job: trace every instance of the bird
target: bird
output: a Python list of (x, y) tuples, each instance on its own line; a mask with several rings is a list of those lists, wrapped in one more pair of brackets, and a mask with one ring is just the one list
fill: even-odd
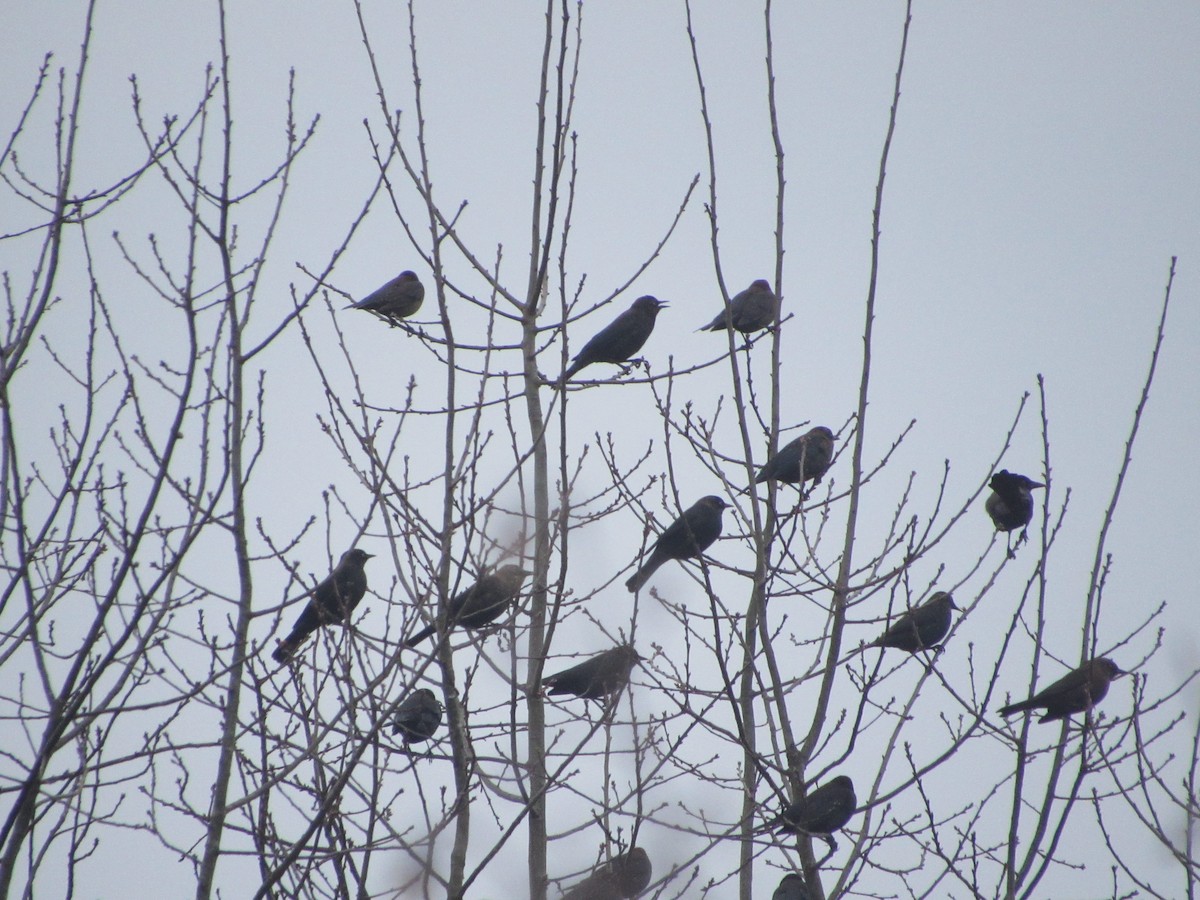
[(344, 552), (334, 570), (310, 592), (308, 601), (287, 638), (279, 641), (271, 656), (276, 662), (283, 663), (288, 661), (302, 642), (322, 625), (343, 622), (365, 595), (367, 582), (364, 565), (373, 555), (359, 549), (352, 549)]
[(783, 446), (762, 466), (755, 479), (756, 484), (772, 480), (801, 485), (802, 495), (804, 482), (812, 481), (815, 488), (833, 463), (834, 437), (832, 430), (824, 426), (817, 426)]
[[(459, 626), (472, 630), (479, 629), (495, 620), (505, 613), (519, 593), (525, 578), (532, 574), (517, 565), (509, 564), (492, 573), (483, 575), (477, 582), (451, 600), (446, 621), (446, 631)], [(404, 642), (405, 647), (412, 648), (436, 632), (436, 624), (422, 629)]]
[(772, 896), (772, 900), (811, 900), (812, 896), (801, 875), (794, 872), (785, 874)]
[(729, 328), (731, 324), (734, 329), (743, 334), (747, 334), (770, 327), (778, 315), (779, 301), (767, 280), (760, 279), (753, 282), (747, 289), (740, 292), (731, 299), (728, 306), (724, 309), (707, 325), (698, 330), (703, 331), (721, 331)]
[(1045, 709), (1045, 714), (1040, 717), (1039, 722), (1048, 722), (1064, 718), (1073, 714), (1090, 710), (1106, 696), (1111, 681), (1125, 673), (1110, 659), (1103, 657), (1091, 659), (1028, 699), (1000, 708), (999, 714), (1006, 717), (1016, 713), (1034, 709)]
[(559, 384), (564, 384), (584, 367), (597, 362), (617, 364), (626, 362), (640, 350), (654, 329), (657, 314), (668, 305), (649, 294), (635, 300), (632, 305), (592, 337), (582, 348), (562, 375)]
[(705, 549), (711, 545), (722, 532), (722, 513), (728, 505), (721, 497), (710, 495), (698, 500), (660, 534), (654, 544), (649, 559), (626, 581), (626, 586), (631, 593), (641, 588), (661, 565), (669, 560), (678, 560), (700, 557)]
[(548, 688), (547, 693), (551, 695), (567, 694), (586, 699), (605, 700), (618, 694), (627, 686), (632, 669), (641, 659), (632, 646), (621, 645), (605, 651), (560, 672), (543, 678), (542, 683)]
[(653, 872), (652, 865), (645, 851), (638, 846), (625, 853), (614, 856), (610, 860), (595, 867), (590, 875), (563, 895), (562, 900), (626, 900), (637, 896), (649, 885)]
[(840, 775), (788, 806), (783, 812), (777, 824), (779, 833), (797, 833), (829, 835), (845, 826), (854, 813), (857, 803), (853, 782), (848, 776)]
[[(1004, 470), (993, 474), (989, 484), (993, 492), (986, 500), (985, 508), (998, 531), (1008, 533), (1020, 528), (1024, 531), (1017, 541), (1017, 547), (1026, 539), (1027, 534), (1025, 530), (1032, 520), (1034, 509), (1032, 490), (1046, 487), (1043, 483), (1036, 482), (1026, 476)], [(1014, 555), (1014, 548), (1010, 542), (1008, 554), (1011, 559)]]
[(914, 653), (920, 650), (937, 647), (948, 633), (951, 623), (951, 610), (958, 608), (949, 592), (937, 591), (923, 604), (901, 614), (881, 636), (867, 646), (886, 648), (890, 647)]
[(393, 734), (401, 735), (406, 745), (423, 742), (431, 738), (442, 724), (444, 708), (431, 689), (421, 687), (405, 698), (397, 708), (393, 722)]
[(425, 290), (417, 275), (412, 270), (406, 270), (366, 297), (346, 308), (360, 309), (375, 313), (388, 320), (394, 321), (412, 316), (419, 310), (423, 302)]

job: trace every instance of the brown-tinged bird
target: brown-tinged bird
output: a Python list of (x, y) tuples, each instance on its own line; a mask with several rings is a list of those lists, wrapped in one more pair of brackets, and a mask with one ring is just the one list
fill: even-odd
[(366, 310), (392, 321), (412, 316), (419, 310), (423, 302), (425, 290), (417, 275), (412, 270), (405, 270), (396, 277), (363, 299), (353, 304), (349, 308)]
[(857, 802), (852, 780), (847, 776), (837, 776), (830, 781), (788, 806), (776, 824), (780, 833), (800, 833), (820, 835), (829, 835), (843, 828), (853, 815)]
[(802, 492), (804, 482), (812, 481), (815, 488), (832, 464), (834, 452), (834, 434), (827, 426), (817, 426), (780, 448), (775, 455), (765, 463), (755, 478), (755, 484), (771, 480), (800, 485)]
[(779, 301), (767, 280), (759, 279), (733, 297), (728, 306), (719, 313), (710, 323), (699, 330), (704, 331), (721, 331), (731, 327), (743, 334), (749, 334), (769, 327), (775, 322), (779, 307)]
[(1111, 681), (1124, 673), (1111, 659), (1101, 657), (1090, 660), (1030, 698), (1001, 708), (998, 713), (1006, 717), (1016, 713), (1034, 709), (1045, 709), (1045, 714), (1040, 717), (1039, 722), (1053, 721), (1078, 713), (1090, 710), (1106, 696)]
[(658, 313), (668, 305), (648, 294), (635, 300), (631, 306), (590, 339), (575, 357), (560, 379), (560, 384), (565, 383), (584, 367), (598, 362), (620, 364), (629, 361), (643, 346), (653, 331)]
[(625, 853), (617, 855), (596, 867), (586, 879), (573, 887), (563, 895), (562, 900), (625, 900), (638, 896), (650, 883), (653, 871), (651, 863), (645, 851), (638, 846)]
[[(509, 564), (492, 573), (484, 575), (474, 584), (451, 600), (445, 630), (461, 627), (471, 630), (477, 630), (494, 621), (505, 613), (519, 594), (524, 581), (531, 573), (517, 565)], [(436, 625), (430, 625), (415, 634), (403, 643), (405, 647), (414, 647), (436, 632)]]
[(444, 710), (433, 691), (427, 688), (420, 688), (411, 693), (398, 707), (393, 722), (393, 733), (402, 737), (406, 745), (425, 741), (430, 739), (442, 724)]
[(911, 653), (936, 647), (942, 642), (949, 630), (952, 622), (951, 610), (958, 609), (950, 593), (937, 591), (925, 603), (901, 614), (885, 633), (867, 646), (899, 649)]
[(310, 593), (309, 600), (287, 638), (278, 642), (271, 656), (276, 662), (283, 663), (289, 660), (303, 641), (323, 625), (344, 622), (366, 593), (367, 583), (364, 566), (373, 555), (359, 549), (352, 549), (343, 553), (335, 569)]
[(649, 559), (625, 582), (629, 592), (637, 592), (661, 565), (670, 560), (680, 560), (700, 557), (722, 532), (722, 513), (728, 505), (721, 497), (710, 495), (701, 498), (663, 531), (653, 545)]
[(784, 876), (772, 896), (772, 900), (812, 900), (812, 894), (808, 889), (801, 875), (794, 873), (789, 873)]
[(542, 682), (547, 688), (547, 694), (554, 695), (567, 694), (586, 699), (605, 700), (620, 693), (628, 684), (632, 670), (641, 659), (632, 646), (621, 645), (605, 651), (560, 672), (543, 678)]

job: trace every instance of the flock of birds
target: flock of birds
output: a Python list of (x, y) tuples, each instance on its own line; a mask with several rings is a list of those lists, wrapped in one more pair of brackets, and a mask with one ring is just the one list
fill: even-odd
[[(368, 590), (364, 564), (373, 556), (356, 548), (346, 551), (333, 571), (306, 595), (308, 601), (288, 636), (277, 642), (272, 658), (282, 664), (292, 659), (300, 645), (321, 626), (344, 623)], [(531, 572), (510, 563), (484, 575), (450, 600), (444, 614), (403, 641), (404, 648), (413, 648), (432, 636), (444, 641), (455, 627), (478, 632), (509, 612)], [(712, 494), (699, 499), (658, 535), (646, 558), (625, 584), (631, 593), (642, 589), (665, 562), (700, 558), (721, 534), (726, 500)], [(1000, 708), (1002, 717), (1030, 710), (1043, 710), (1042, 723), (1089, 711), (1106, 696), (1111, 681), (1125, 673), (1107, 657), (1093, 658), (1027, 699)], [(585, 344), (558, 380), (559, 387), (591, 363), (627, 364), (650, 337), (658, 312), (667, 305), (651, 296), (642, 296)], [(834, 848), (832, 836), (849, 822), (858, 806), (851, 778), (840, 774), (791, 803), (765, 829), (823, 837)], [(640, 657), (631, 645), (618, 645), (540, 681), (548, 695), (567, 695), (611, 704), (627, 686)], [(757, 472), (755, 484), (773, 481), (797, 485), (804, 500), (833, 464), (835, 435), (828, 427), (818, 426), (780, 448)], [(950, 593), (937, 591), (923, 603), (899, 615), (882, 634), (865, 647), (891, 648), (911, 653), (938, 649), (950, 630), (955, 603)], [(572, 900), (602, 900), (635, 897), (649, 884), (653, 870), (645, 851), (637, 846), (610, 858), (563, 896)], [(1010, 534), (1020, 529), (1019, 547), (1035, 511), (1032, 491), (1045, 485), (1003, 469), (992, 476), (985, 508), (997, 531), (1010, 535), (1009, 556), (1014, 555)], [(774, 325), (780, 305), (767, 280), (758, 280), (732, 298), (727, 307), (701, 330), (716, 331), (732, 328), (746, 335)], [(398, 704), (392, 730), (408, 745), (430, 740), (442, 723), (444, 709), (432, 690), (419, 687)], [(350, 308), (367, 310), (393, 322), (413, 315), (422, 305), (425, 289), (413, 271), (406, 271)], [(807, 890), (800, 874), (785, 875), (773, 896), (774, 900), (806, 900)]]

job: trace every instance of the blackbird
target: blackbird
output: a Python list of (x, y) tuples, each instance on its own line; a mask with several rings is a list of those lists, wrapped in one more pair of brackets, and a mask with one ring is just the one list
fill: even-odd
[(788, 806), (777, 823), (779, 832), (829, 835), (845, 826), (854, 813), (857, 801), (852, 780), (847, 776), (837, 776), (830, 781)]
[[(476, 630), (494, 621), (506, 612), (520, 591), (525, 578), (531, 573), (516, 565), (509, 564), (502, 567), (495, 572), (483, 576), (473, 585), (453, 598), (450, 603), (446, 624), (447, 631), (459, 626), (472, 630)], [(415, 634), (404, 642), (405, 647), (414, 647), (436, 632), (436, 625), (430, 625)]]
[(732, 327), (740, 333), (747, 334), (770, 327), (776, 319), (779, 307), (779, 302), (768, 281), (760, 279), (753, 282), (750, 287), (734, 296), (727, 307), (720, 312), (710, 323), (698, 330), (705, 331), (720, 331)]
[(642, 587), (659, 567), (667, 561), (700, 557), (705, 549), (713, 543), (722, 531), (722, 511), (729, 505), (721, 498), (710, 494), (697, 501), (659, 535), (653, 546), (649, 559), (627, 580), (626, 585), (630, 592), (635, 592)]
[(367, 581), (364, 568), (366, 562), (373, 555), (359, 549), (352, 549), (343, 553), (337, 566), (309, 595), (309, 600), (286, 639), (278, 641), (271, 657), (277, 662), (283, 663), (289, 660), (302, 642), (322, 625), (334, 623), (342, 623), (364, 596), (367, 588)]
[(647, 295), (638, 298), (632, 305), (596, 334), (585, 344), (561, 377), (560, 384), (565, 383), (584, 367), (597, 362), (618, 364), (626, 362), (640, 350), (653, 331), (658, 313), (666, 304), (652, 296)]
[(794, 873), (785, 874), (772, 896), (772, 900), (811, 900), (812, 896), (800, 874)]
[(833, 462), (834, 433), (826, 426), (817, 426), (782, 447), (761, 469), (755, 479), (755, 484), (774, 480), (800, 485), (803, 492), (803, 482), (812, 481), (814, 487), (819, 484)]
[(885, 632), (868, 646), (889, 647), (900, 649), (910, 653), (939, 646), (951, 627), (951, 609), (958, 609), (950, 593), (937, 591), (923, 604), (901, 614)]
[(443, 706), (437, 699), (433, 691), (427, 688), (421, 688), (408, 695), (397, 709), (393, 723), (393, 734), (401, 735), (406, 745), (425, 741), (431, 738), (441, 725), (443, 718)]
[(353, 304), (349, 308), (366, 310), (393, 321), (411, 316), (419, 310), (423, 302), (425, 288), (412, 270), (405, 270), (396, 277), (363, 299)]
[(635, 847), (626, 853), (617, 855), (605, 863), (598, 865), (588, 877), (565, 893), (561, 900), (625, 900), (636, 897), (649, 885), (652, 877), (652, 866), (647, 854), (641, 847)]
[(641, 659), (632, 646), (620, 645), (585, 660), (572, 667), (542, 679), (542, 683), (548, 688), (547, 693), (551, 695), (568, 694), (587, 699), (605, 699), (618, 694), (627, 686), (632, 669)]
[(1110, 659), (1102, 657), (1092, 659), (1026, 700), (1005, 706), (998, 711), (1005, 717), (1020, 712), (1039, 708), (1047, 710), (1038, 721), (1043, 722), (1058, 720), (1073, 714), (1088, 711), (1106, 696), (1111, 680), (1125, 673)]
[[(1034, 512), (1033, 489), (1046, 487), (1043, 483), (1036, 482), (1026, 476), (1002, 470), (993, 475), (989, 483), (993, 493), (986, 499), (985, 508), (998, 531), (1007, 533), (1019, 529), (1023, 529), (1022, 534), (1017, 541), (1017, 547), (1028, 537), (1025, 530), (1031, 521)], [(1010, 542), (1008, 552), (1010, 559), (1014, 554), (1014, 548)]]

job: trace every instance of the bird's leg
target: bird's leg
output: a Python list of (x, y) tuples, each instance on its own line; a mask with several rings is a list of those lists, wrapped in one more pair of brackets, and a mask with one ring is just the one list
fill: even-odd
[(814, 864), (817, 869), (821, 868), (825, 862), (833, 856), (837, 849), (837, 843), (832, 835), (819, 835), (827, 844), (829, 848), (828, 852), (819, 860)]

